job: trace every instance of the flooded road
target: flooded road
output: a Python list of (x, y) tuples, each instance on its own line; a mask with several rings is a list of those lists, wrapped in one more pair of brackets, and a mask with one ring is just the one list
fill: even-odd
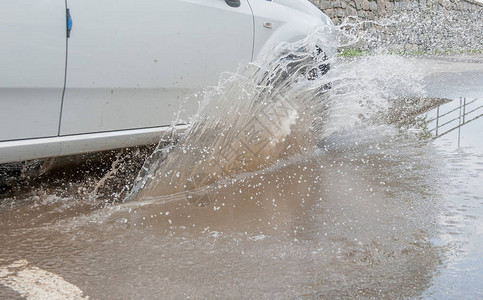
[[(411, 97), (422, 91), (426, 97), (442, 97), (456, 100), (441, 107), (441, 112), (452, 109), (462, 96), (483, 105), (483, 57), (476, 55), (420, 58), (360, 58), (343, 61), (334, 76), (350, 75), (362, 77), (367, 88), (354, 94), (347, 92), (351, 87), (333, 77), (331, 123), (312, 150), (281, 157), (269, 165), (237, 173), (204, 186), (194, 184), (194, 190), (182, 189), (170, 193), (144, 196), (122, 203), (115, 200), (122, 188), (99, 199), (91, 196), (101, 180), (89, 176), (89, 167), (73, 178), (61, 173), (43, 181), (23, 181), (0, 193), (0, 298), (61, 299), (268, 299), (398, 298), (474, 299), (483, 297), (483, 255), (480, 250), (483, 240), (483, 118), (461, 127), (461, 148), (455, 131), (434, 140), (428, 134), (435, 124), (431, 122), (422, 126), (410, 122), (402, 127), (386, 122), (357, 122), (354, 117), (379, 108), (380, 104), (366, 101), (355, 109), (352, 101), (389, 95)], [(407, 77), (401, 76), (372, 90), (370, 86), (386, 73), (402, 67), (418, 68), (418, 73)], [(366, 66), (374, 61), (384, 61), (388, 70), (378, 68), (373, 75)], [(404, 79), (418, 83), (404, 90)], [(424, 115), (427, 120), (435, 117), (433, 110)], [(191, 167), (178, 160), (180, 170)], [(73, 168), (63, 172), (78, 172)]]

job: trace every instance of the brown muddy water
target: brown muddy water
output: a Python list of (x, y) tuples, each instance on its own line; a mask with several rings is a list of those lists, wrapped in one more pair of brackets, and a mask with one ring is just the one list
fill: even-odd
[[(448, 111), (463, 97), (483, 100), (483, 65), (481, 56), (462, 56), (419, 58), (397, 58), (383, 56), (342, 61), (333, 82), (331, 120), (313, 148), (281, 157), (271, 163), (204, 184), (195, 182), (188, 188), (162, 194), (144, 196), (121, 202), (150, 150), (123, 151), (60, 168), (39, 178), (14, 182), (0, 193), (0, 299), (63, 299), (278, 299), (401, 298), (474, 299), (483, 297), (483, 137), (483, 118), (461, 127), (459, 148), (457, 130), (433, 140), (430, 135), (435, 122), (425, 123), (436, 114), (434, 109), (416, 121), (397, 126), (390, 122), (360, 122), (355, 119), (382, 105), (364, 99), (418, 93), (420, 84), (426, 97), (443, 97), (455, 100), (439, 108)], [(395, 68), (407, 72), (403, 67), (418, 69), (418, 75), (406, 83), (376, 80)], [(349, 86), (343, 81), (337, 85), (341, 73), (349, 81), (358, 76), (368, 80)], [(371, 74), (366, 67), (383, 61), (386, 67)], [(193, 167), (179, 159), (178, 172)], [(367, 87), (366, 92), (356, 89), (361, 86)]]

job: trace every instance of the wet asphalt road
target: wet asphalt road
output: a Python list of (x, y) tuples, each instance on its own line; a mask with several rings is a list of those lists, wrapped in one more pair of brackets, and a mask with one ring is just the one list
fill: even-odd
[[(318, 151), (285, 159), (269, 168), (223, 181), (206, 191), (211, 199), (209, 205), (198, 207), (191, 204), (185, 193), (118, 204), (108, 192), (100, 202), (86, 196), (98, 182), (87, 175), (92, 165), (75, 176), (69, 176), (75, 170), (67, 168), (46, 182), (25, 182), (0, 196), (0, 299), (85, 299), (264, 299), (405, 298), (474, 299), (483, 297), (483, 255), (480, 250), (483, 239), (483, 117), (462, 128), (463, 145), (458, 149), (456, 131), (433, 141), (420, 135), (417, 130), (400, 130), (390, 126), (356, 127), (349, 131), (337, 132), (319, 142)], [(481, 99), (478, 103), (483, 103), (483, 56), (453, 56), (449, 57), (413, 58), (421, 67), (429, 97)], [(141, 152), (131, 156), (145, 157)]]

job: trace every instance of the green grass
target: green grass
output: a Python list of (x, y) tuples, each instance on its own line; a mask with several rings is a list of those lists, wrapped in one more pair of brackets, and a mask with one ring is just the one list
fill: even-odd
[(369, 52), (354, 48), (344, 48), (340, 54), (339, 52), (339, 56), (346, 57), (356, 57), (360, 56), (369, 55)]
[[(384, 54), (394, 55), (409, 56), (437, 55), (441, 55), (464, 54), (483, 54), (483, 49), (456, 50), (449, 49), (445, 50), (414, 50), (390, 51)], [(376, 54), (368, 51), (357, 48), (345, 48), (340, 51), (339, 56), (342, 57), (352, 57), (368, 56)]]
[(483, 54), (483, 50), (481, 49), (456, 50), (451, 49), (447, 49), (445, 50), (424, 50), (426, 51), (419, 50), (409, 51), (405, 50), (401, 51), (396, 51), (390, 52), (387, 54), (404, 55), (409, 55), (413, 56), (424, 55), (442, 55), (463, 54)]

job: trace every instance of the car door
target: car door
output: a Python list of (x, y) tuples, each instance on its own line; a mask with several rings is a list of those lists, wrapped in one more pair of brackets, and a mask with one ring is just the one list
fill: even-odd
[[(145, 0), (141, 1), (125, 0), (68, 0), (68, 6), (74, 21), (74, 26), (69, 40), (67, 81), (61, 121), (61, 135), (99, 132), (170, 125), (173, 121), (181, 103), (185, 97), (208, 85), (216, 84), (222, 71), (235, 71), (240, 62), (248, 62), (252, 59), (253, 37), (253, 16), (247, 0), (241, 0), (239, 7), (236, 0)], [(198, 108), (193, 105), (187, 109), (191, 114)]]
[(62, 96), (65, 77), (66, 47), (66, 13), (65, 0), (24, 0), (20, 1), (0, 1), (0, 141), (54, 136), (58, 135)]

